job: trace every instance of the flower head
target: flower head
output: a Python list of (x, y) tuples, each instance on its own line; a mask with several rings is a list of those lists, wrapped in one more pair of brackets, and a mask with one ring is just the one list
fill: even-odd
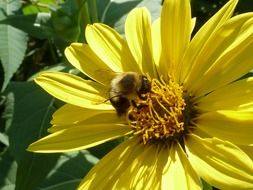
[[(89, 173), (80, 184), (79, 189), (201, 189), (200, 177), (215, 187), (223, 189), (253, 189), (253, 134), (253, 99), (252, 92), (253, 78), (240, 79), (253, 68), (253, 13), (247, 13), (231, 17), (238, 0), (231, 0), (217, 13), (191, 38), (191, 34), (195, 21), (191, 16), (189, 0), (164, 0), (161, 16), (151, 24), (149, 12), (144, 8), (137, 8), (131, 11), (127, 18), (125, 28), (125, 38), (121, 37), (115, 30), (103, 24), (98, 23), (87, 26), (86, 31), (87, 44), (74, 43), (66, 48), (65, 55), (72, 64), (92, 80), (86, 80), (70, 74), (57, 72), (49, 72), (43, 73), (34, 80), (50, 94), (68, 103), (54, 113), (52, 121), (53, 126), (49, 130), (51, 134), (30, 145), (28, 150), (38, 152), (60, 152), (78, 150), (88, 148), (125, 135), (127, 139), (102, 159)], [(115, 77), (126, 76), (128, 75), (145, 76), (151, 86), (144, 92), (140, 93), (143, 82), (140, 77), (139, 84), (133, 84), (129, 78), (115, 80)], [(125, 113), (119, 118), (115, 111), (123, 104)], [(110, 97), (110, 91), (115, 87), (111, 85), (119, 85), (115, 89)], [(128, 86), (129, 90), (123, 90), (122, 84)]]

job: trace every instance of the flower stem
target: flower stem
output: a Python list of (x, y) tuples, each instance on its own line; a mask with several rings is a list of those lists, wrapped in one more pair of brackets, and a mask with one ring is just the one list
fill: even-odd
[(93, 23), (98, 22), (98, 17), (97, 8), (97, 4), (96, 0), (89, 0), (88, 3), (89, 3), (90, 13), (91, 18), (92, 22)]

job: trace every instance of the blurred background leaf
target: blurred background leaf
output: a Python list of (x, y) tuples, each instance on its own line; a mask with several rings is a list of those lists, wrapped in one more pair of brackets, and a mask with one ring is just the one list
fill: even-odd
[[(53, 31), (51, 24), (51, 14), (49, 13), (42, 12), (40, 13), (28, 15), (12, 15), (1, 21), (0, 20), (0, 24), (5, 24), (10, 25), (19, 29), (21, 29), (33, 37), (40, 39), (50, 39), (53, 35), (54, 34)], [(19, 21), (22, 20), (22, 22)]]
[(82, 179), (93, 166), (97, 163), (98, 159), (92, 155), (87, 151), (80, 151), (78, 152), (66, 153), (61, 155), (52, 171), (49, 173), (44, 181), (39, 187), (38, 189), (49, 190), (67, 190), (76, 189)]
[(35, 14), (41, 12), (48, 12), (48, 13), (60, 4), (64, 2), (63, 0), (56, 0), (58, 1), (52, 0), (33, 0), (29, 1), (24, 1), (24, 5), (22, 9), (24, 15), (33, 14)]
[(212, 186), (207, 183), (207, 182), (202, 179), (201, 180), (203, 188), (203, 190), (213, 190)]
[(8, 150), (4, 150), (6, 151), (2, 152), (0, 159), (0, 166), (1, 170), (0, 175), (0, 184), (1, 190), (14, 190), (15, 188), (16, 176), (17, 168), (17, 164), (14, 158), (10, 153)]
[(55, 110), (53, 105), (54, 99), (45, 93), (33, 82), (13, 82), (8, 86), (7, 93), (9, 98), (11, 94), (15, 103), (13, 110), (14, 111), (12, 120), (11, 124), (9, 121), (10, 126), (7, 126), (7, 133), (9, 137), (9, 146), (8, 148), (10, 152), (14, 157), (17, 162), (18, 166), (16, 180), (16, 189), (19, 190), (19, 189), (24, 190), (24, 189), (31, 190), (38, 186), (41, 182), (46, 176), (53, 167), (57, 160), (60, 155), (58, 154), (37, 154), (26, 151), (27, 146), (36, 139), (40, 138), (47, 133), (46, 130), (49, 126), (49, 122), (52, 114)]
[[(1, 91), (5, 89), (11, 78), (18, 68), (22, 62), (25, 55), (25, 53), (27, 46), (27, 41), (28, 39), (27, 34), (20, 30), (11, 26), (7, 25), (0, 25), (0, 58), (2, 67), (3, 77), (1, 77), (0, 85), (2, 86)], [(20, 9), (21, 5), (20, 1), (16, 0), (3, 0), (5, 1), (0, 1), (0, 20), (1, 20), (10, 15), (17, 13)]]
[(9, 145), (8, 150), (15, 159), (18, 165), (17, 169), (15, 185), (15, 189), (20, 190), (33, 190), (39, 188), (40, 186), (46, 189), (61, 189), (68, 187), (74, 190), (82, 178), (97, 161), (97, 158), (91, 155), (87, 151), (83, 151), (75, 153), (61, 154), (42, 154), (27, 152), (26, 149), (30, 143), (31, 143), (47, 134), (47, 128), (49, 128), (51, 116), (55, 109), (55, 102), (56, 100), (47, 94), (33, 82), (12, 82), (6, 91), (9, 101), (5, 101), (14, 106), (13, 109), (8, 109), (13, 111), (12, 117), (9, 117), (6, 124), (11, 126), (6, 126), (8, 137), (9, 135)]
[(151, 14), (151, 16), (153, 20), (159, 17), (160, 15), (161, 5), (161, 1), (159, 0), (130, 0), (132, 1), (126, 0), (113, 0), (115, 1), (108, 0), (102, 1), (104, 0), (98, 0), (98, 16), (100, 21), (109, 25), (110, 26), (115, 28), (119, 33), (124, 34), (124, 25), (127, 14), (134, 8), (137, 7), (142, 7), (144, 6), (148, 8)]

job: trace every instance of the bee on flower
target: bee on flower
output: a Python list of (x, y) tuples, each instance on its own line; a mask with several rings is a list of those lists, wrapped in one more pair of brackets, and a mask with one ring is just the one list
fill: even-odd
[[(146, 8), (135, 8), (127, 16), (125, 27), (125, 37), (120, 36), (115, 30), (106, 25), (99, 23), (88, 25), (85, 32), (87, 44), (75, 43), (66, 48), (65, 54), (70, 63), (93, 80), (85, 80), (75, 75), (58, 72), (44, 72), (34, 80), (45, 90), (57, 98), (67, 103), (54, 113), (52, 121), (53, 126), (48, 131), (52, 133), (33, 143), (28, 147), (29, 151), (46, 153), (74, 151), (89, 148), (120, 137), (126, 137), (126, 140), (105, 156), (88, 174), (79, 185), (78, 189), (179, 189), (202, 189), (201, 178), (213, 186), (222, 189), (253, 189), (253, 82), (253, 77), (240, 79), (253, 68), (253, 13), (246, 13), (231, 17), (238, 0), (229, 0), (192, 38), (191, 35), (195, 21), (191, 16), (190, 0), (165, 0), (161, 12), (161, 17), (151, 23), (150, 14)], [(115, 76), (98, 74), (98, 70), (105, 70), (115, 74)]]

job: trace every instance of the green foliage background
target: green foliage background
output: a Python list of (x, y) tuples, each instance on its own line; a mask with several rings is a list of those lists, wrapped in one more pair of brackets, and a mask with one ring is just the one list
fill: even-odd
[[(124, 24), (125, 18), (128, 12), (135, 7), (146, 6), (150, 11), (153, 19), (157, 18), (160, 14), (162, 0), (60, 0), (0, 0), (0, 111), (1, 115), (0, 124), (0, 190), (68, 190), (75, 189), (80, 181), (95, 163), (120, 142), (116, 140), (93, 148), (88, 150), (63, 154), (37, 154), (26, 151), (27, 146), (32, 142), (47, 134), (46, 130), (50, 125), (51, 114), (63, 104), (46, 93), (31, 80), (39, 71), (48, 70), (70, 72), (79, 72), (70, 66), (63, 54), (64, 49), (72, 42), (85, 42), (84, 30), (86, 25), (96, 22), (103, 22), (115, 28), (119, 33), (124, 34)], [(197, 18), (195, 31), (228, 0), (192, 0), (192, 15)], [(240, 0), (235, 14), (241, 13), (249, 11), (253, 11), (253, 0)], [(205, 190), (210, 190), (213, 188), (203, 181)]]

